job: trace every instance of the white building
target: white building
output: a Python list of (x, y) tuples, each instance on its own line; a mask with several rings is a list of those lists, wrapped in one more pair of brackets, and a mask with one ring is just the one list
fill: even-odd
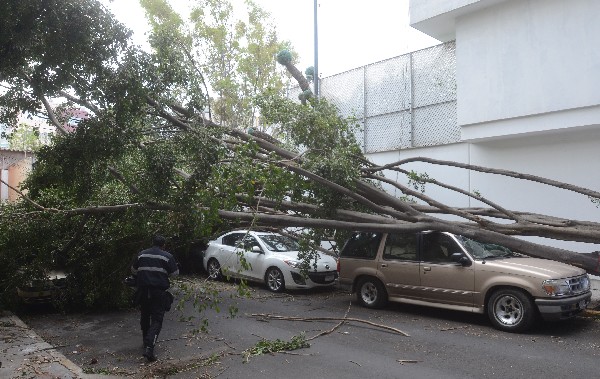
[[(379, 165), (413, 157), (426, 157), (531, 174), (600, 191), (600, 174), (595, 173), (600, 164), (600, 74), (600, 23), (596, 20), (600, 12), (600, 0), (410, 0), (411, 26), (443, 42), (439, 45), (321, 79), (321, 94), (336, 105), (343, 116), (356, 116), (364, 130), (357, 136), (370, 159)], [(600, 210), (586, 196), (536, 183), (431, 164), (413, 163), (405, 167), (485, 197), (509, 209), (547, 214), (560, 217), (600, 222)], [(429, 184), (425, 193), (452, 206), (484, 206), (470, 197), (456, 194)], [(598, 245), (533, 238), (537, 242), (581, 252), (600, 250)], [(385, 174), (402, 181), (404, 177), (393, 172)]]
[[(460, 129), (460, 143), (455, 144), (390, 152), (383, 160), (422, 155), (533, 174), (594, 189), (600, 191), (600, 174), (596, 171), (600, 165), (600, 51), (597, 47), (600, 42), (600, 0), (410, 0), (411, 26), (441, 41), (456, 41), (456, 93), (457, 123)], [(456, 181), (469, 190), (478, 190), (485, 196), (512, 209), (536, 212), (571, 218), (600, 221), (600, 211), (587, 197), (542, 185), (475, 173), (464, 173)], [(552, 245), (586, 252), (598, 250), (598, 246), (551, 241)]]

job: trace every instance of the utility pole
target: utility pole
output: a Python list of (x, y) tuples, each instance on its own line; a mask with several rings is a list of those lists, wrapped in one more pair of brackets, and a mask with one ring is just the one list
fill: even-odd
[(314, 73), (313, 77), (314, 91), (315, 98), (319, 99), (319, 79), (318, 58), (318, 15), (317, 17), (318, 11), (318, 0), (314, 0)]

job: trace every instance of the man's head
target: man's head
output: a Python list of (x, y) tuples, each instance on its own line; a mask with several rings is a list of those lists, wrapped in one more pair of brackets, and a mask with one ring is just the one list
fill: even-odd
[(164, 238), (163, 236), (158, 234), (153, 236), (153, 240), (152, 241), (154, 246), (160, 247), (164, 247), (166, 242), (165, 236)]

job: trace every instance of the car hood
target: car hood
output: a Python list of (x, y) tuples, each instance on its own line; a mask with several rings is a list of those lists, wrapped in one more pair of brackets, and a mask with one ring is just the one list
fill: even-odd
[(550, 279), (556, 279), (572, 277), (582, 275), (586, 273), (583, 269), (567, 264), (555, 261), (545, 259), (524, 257), (514, 257), (512, 258), (486, 260), (482, 267), (487, 271), (493, 271), (533, 277), (540, 277)]
[[(336, 259), (331, 256), (322, 253), (318, 253), (317, 266), (317, 271), (333, 271), (337, 269), (337, 263)], [(287, 259), (300, 260), (298, 257), (299, 251), (291, 251), (289, 252), (272, 252), (273, 256), (279, 257), (283, 259)], [(313, 260), (310, 263), (309, 271), (314, 271)]]

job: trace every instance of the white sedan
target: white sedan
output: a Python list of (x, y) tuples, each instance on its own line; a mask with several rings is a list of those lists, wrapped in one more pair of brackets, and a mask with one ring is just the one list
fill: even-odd
[(311, 260), (304, 275), (301, 269), (302, 263), (298, 256), (299, 244), (293, 239), (276, 233), (241, 230), (236, 230), (224, 234), (209, 242), (203, 258), (203, 264), (211, 279), (220, 279), (223, 275), (247, 279), (253, 281), (264, 282), (271, 291), (280, 292), (286, 289), (303, 289), (321, 286), (333, 286), (337, 277), (337, 262), (334, 257), (319, 253), (315, 266), (315, 261)]

